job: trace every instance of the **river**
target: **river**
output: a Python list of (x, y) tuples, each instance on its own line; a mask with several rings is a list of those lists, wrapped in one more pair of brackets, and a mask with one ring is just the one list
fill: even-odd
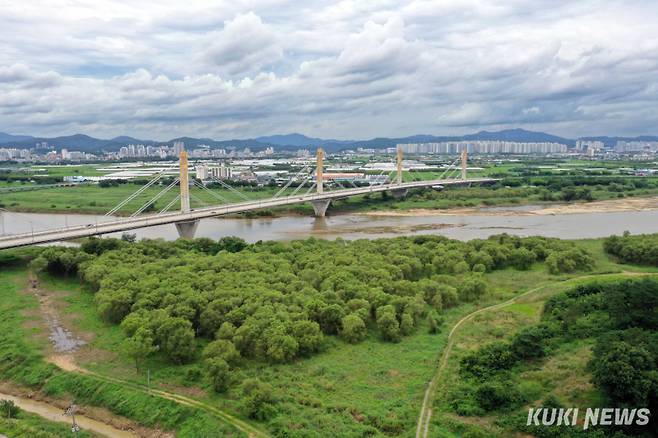
[[(423, 215), (399, 216), (352, 214), (339, 214), (321, 218), (298, 216), (290, 216), (274, 218), (214, 218), (201, 220), (195, 236), (216, 239), (226, 236), (236, 236), (251, 242), (262, 240), (291, 240), (312, 237), (332, 239), (339, 237), (349, 239), (391, 237), (404, 235), (437, 234), (461, 240), (484, 238), (494, 234), (507, 233), (522, 236), (536, 235), (569, 239), (603, 237), (628, 231), (632, 233), (658, 233), (658, 208), (639, 211), (593, 212), (546, 214), (537, 214), (547, 206), (518, 206), (509, 207), (486, 208), (462, 214), (447, 211), (445, 215), (435, 213)], [(93, 223), (117, 219), (103, 216), (70, 214), (45, 214), (0, 212), (0, 234), (14, 234), (70, 225)], [(161, 238), (172, 240), (179, 237), (173, 224), (129, 231), (139, 238)]]

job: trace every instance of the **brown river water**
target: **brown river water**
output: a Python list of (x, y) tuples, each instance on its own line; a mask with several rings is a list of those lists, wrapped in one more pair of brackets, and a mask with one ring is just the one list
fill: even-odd
[[(238, 236), (251, 243), (260, 240), (291, 240), (312, 237), (334, 239), (338, 237), (349, 239), (393, 237), (405, 235), (438, 234), (461, 240), (484, 238), (494, 234), (506, 233), (522, 236), (537, 235), (570, 239), (603, 237), (628, 231), (632, 233), (658, 233), (658, 209), (635, 211), (558, 213), (542, 214), (542, 210), (551, 207), (539, 206), (486, 208), (457, 214), (453, 212), (411, 215), (390, 215), (342, 214), (319, 218), (300, 216), (289, 216), (274, 218), (214, 218), (201, 220), (196, 236), (216, 239), (226, 236)], [(0, 212), (0, 234), (11, 234), (42, 230), (47, 228), (100, 222), (117, 219), (103, 216)], [(172, 224), (129, 231), (139, 238), (162, 238), (170, 241), (179, 237), (173, 224)]]

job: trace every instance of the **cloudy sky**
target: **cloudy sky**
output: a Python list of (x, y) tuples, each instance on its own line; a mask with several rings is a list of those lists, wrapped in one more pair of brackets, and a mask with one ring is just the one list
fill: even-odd
[(0, 131), (48, 136), (77, 133), (106, 137), (126, 134), (144, 138), (164, 139), (185, 135), (224, 139), (293, 132), (328, 138), (362, 138), (416, 134), (453, 134), (513, 127), (541, 130), (567, 136), (603, 134), (658, 134), (658, 2), (651, 0), (411, 0), (295, 1), (273, 0), (230, 1), (170, 0), (0, 0)]

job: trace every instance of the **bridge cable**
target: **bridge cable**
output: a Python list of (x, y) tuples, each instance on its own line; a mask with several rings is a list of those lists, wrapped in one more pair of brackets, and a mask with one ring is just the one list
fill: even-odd
[(272, 199), (275, 199), (279, 197), (292, 183), (296, 178), (300, 176), (304, 171), (309, 169), (310, 165), (306, 164), (298, 173), (291, 178), (290, 179), (280, 190), (276, 192)]
[(175, 178), (173, 182), (164, 189), (149, 200), (137, 210), (137, 211), (130, 215), (130, 217), (134, 217), (142, 213), (151, 204), (155, 205), (155, 202), (158, 200), (172, 188), (179, 183), (179, 178)]
[(207, 207), (211, 205), (207, 203), (196, 196), (190, 193), (190, 197), (195, 200), (200, 204), (203, 206)]
[(237, 190), (228, 184), (219, 179), (213, 178), (210, 180), (215, 181), (229, 190), (235, 193), (247, 201), (252, 201), (252, 200), (241, 192)]
[(198, 187), (203, 189), (209, 193), (214, 197), (224, 203), (228, 204), (230, 203), (227, 199), (215, 192), (208, 188), (204, 185), (193, 179), (193, 183)]
[(109, 211), (103, 216), (111, 216), (124, 206), (129, 202), (138, 196), (151, 186), (156, 182), (160, 180), (166, 170), (170, 170), (168, 168), (160, 170), (162, 171), (156, 173), (155, 177), (146, 184), (130, 195)]
[(180, 194), (178, 194), (175, 198), (166, 205), (163, 209), (158, 212), (158, 215), (162, 214), (169, 210), (176, 202), (180, 200)]
[(295, 196), (300, 189), (308, 182), (311, 177), (312, 173), (307, 173), (305, 177), (300, 183), (293, 191), (292, 193), (287, 196), (290, 197)]
[(309, 188), (304, 195), (305, 196), (307, 196), (317, 185), (317, 183), (313, 183)]

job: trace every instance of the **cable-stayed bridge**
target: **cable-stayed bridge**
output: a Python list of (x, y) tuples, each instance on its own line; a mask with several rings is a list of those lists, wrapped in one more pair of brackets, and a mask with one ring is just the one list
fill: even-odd
[[(243, 197), (246, 201), (232, 202), (196, 181), (191, 182), (196, 186), (213, 194), (220, 204), (196, 209), (190, 208), (190, 199), (187, 154), (183, 151), (180, 158), (180, 175), (129, 217), (118, 219), (109, 217), (159, 181), (163, 174), (158, 174), (154, 178), (107, 213), (108, 221), (35, 231), (27, 233), (0, 236), (0, 249), (81, 238), (167, 224), (175, 224), (181, 237), (193, 238), (200, 219), (310, 202), (317, 217), (324, 216), (332, 200), (374, 193), (389, 192), (396, 198), (403, 197), (410, 189), (441, 186), (466, 185), (480, 183), (490, 183), (498, 180), (490, 178), (466, 178), (467, 153), (463, 152), (461, 156), (446, 168), (440, 178), (434, 180), (402, 182), (402, 151), (398, 150), (396, 168), (375, 183), (365, 187), (354, 186), (348, 189), (338, 182), (339, 188), (329, 189), (324, 185), (324, 152), (318, 148), (316, 168), (313, 170), (307, 165), (291, 178), (272, 198), (256, 200), (249, 199), (237, 190), (221, 180), (215, 181), (225, 188)], [(180, 193), (164, 208), (158, 213), (149, 215), (141, 215), (146, 209), (175, 186), (180, 186)], [(180, 210), (173, 212), (166, 211), (180, 200)], [(287, 193), (294, 183), (299, 183), (291, 192)], [(310, 184), (306, 191), (301, 190)], [(396, 178), (390, 179), (394, 172)]]

